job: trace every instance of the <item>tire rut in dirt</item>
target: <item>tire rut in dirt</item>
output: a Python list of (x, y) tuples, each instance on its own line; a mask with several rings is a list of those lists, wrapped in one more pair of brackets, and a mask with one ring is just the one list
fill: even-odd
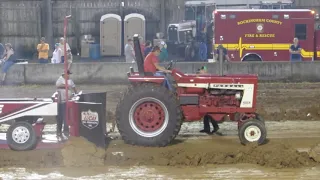
[[(119, 103), (116, 109), (116, 117), (117, 127), (125, 143), (135, 145), (144, 146), (148, 146), (163, 147), (168, 145), (178, 134), (180, 130), (183, 120), (182, 112), (180, 108), (179, 104), (175, 95), (165, 88), (161, 86), (154, 84), (149, 83), (130, 86), (124, 94)], [(168, 118), (167, 125), (161, 126), (161, 130), (164, 126), (165, 127), (162, 132), (154, 136), (142, 136), (137, 133), (132, 126), (129, 119), (130, 113), (132, 106), (134, 106), (136, 102), (145, 98), (149, 98), (165, 106), (168, 114)]]

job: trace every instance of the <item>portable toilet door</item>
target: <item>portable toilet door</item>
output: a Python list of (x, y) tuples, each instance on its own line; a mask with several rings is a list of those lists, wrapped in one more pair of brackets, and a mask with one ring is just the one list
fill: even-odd
[(128, 39), (132, 39), (134, 35), (135, 34), (139, 34), (145, 41), (145, 33), (146, 29), (145, 22), (145, 17), (141, 14), (133, 13), (125, 16), (124, 21), (124, 45), (126, 45)]
[(100, 41), (101, 55), (104, 56), (121, 56), (121, 47), (122, 23), (121, 16), (120, 16), (116, 14), (106, 14), (101, 17), (100, 22)]

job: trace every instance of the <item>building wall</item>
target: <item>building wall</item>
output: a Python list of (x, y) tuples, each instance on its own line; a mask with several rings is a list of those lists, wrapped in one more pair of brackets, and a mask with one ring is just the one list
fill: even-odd
[[(112, 13), (118, 14), (123, 17), (128, 14), (133, 13), (138, 13), (143, 14), (146, 18), (146, 31), (147, 39), (152, 40), (157, 32), (161, 32), (160, 25), (161, 13), (160, 9), (161, 5), (161, 0), (74, 0), (52, 0), (52, 24), (54, 42), (57, 42), (59, 37), (63, 36), (63, 23), (65, 15), (73, 15), (68, 26), (68, 32), (67, 34), (69, 43), (73, 50), (79, 51), (79, 41), (83, 35), (91, 34), (99, 41), (100, 29), (100, 19), (103, 14)], [(0, 42), (11, 42), (16, 49), (16, 51), (25, 56), (35, 56), (36, 52), (35, 48), (41, 36), (45, 36), (47, 29), (47, 24), (46, 19), (48, 12), (45, 2), (47, 0), (0, 0)], [(165, 0), (165, 6), (164, 17), (166, 25), (171, 22), (175, 22), (182, 18), (184, 14), (184, 0)], [(180, 5), (180, 12), (176, 9)], [(121, 2), (124, 2), (124, 7), (122, 7)]]

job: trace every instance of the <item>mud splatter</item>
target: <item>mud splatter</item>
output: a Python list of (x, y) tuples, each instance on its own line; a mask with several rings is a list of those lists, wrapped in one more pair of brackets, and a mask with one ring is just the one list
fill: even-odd
[(317, 162), (320, 163), (320, 144), (319, 144), (315, 146), (310, 149), (309, 154), (312, 159)]
[(60, 151), (60, 149), (54, 149), (50, 150), (36, 150), (23, 152), (19, 152), (8, 150), (0, 150), (0, 168), (13, 167), (18, 167), (39, 168), (48, 168), (60, 166), (62, 163), (62, 157)]
[(88, 141), (81, 137), (71, 137), (61, 150), (61, 152), (63, 159), (63, 165), (67, 167), (82, 167), (99, 166), (103, 166), (104, 164), (105, 156), (106, 154), (104, 149), (96, 147), (96, 146)]
[[(236, 164), (241, 163), (256, 164), (267, 167), (282, 168), (297, 168), (307, 166), (311, 166), (316, 163), (309, 157), (307, 153), (300, 153), (294, 148), (287, 144), (281, 143), (271, 142), (263, 146), (251, 145), (246, 146), (236, 145), (234, 143), (227, 140), (228, 141), (218, 143), (212, 143), (213, 145), (202, 144), (186, 145), (177, 145), (166, 148), (141, 148), (128, 146), (123, 152), (121, 156), (112, 157), (110, 152), (106, 161), (107, 164), (111, 164), (115, 162), (119, 165), (149, 165), (172, 166), (201, 166), (211, 164)], [(231, 143), (227, 144), (227, 142)], [(130, 151), (126, 150), (130, 149)]]

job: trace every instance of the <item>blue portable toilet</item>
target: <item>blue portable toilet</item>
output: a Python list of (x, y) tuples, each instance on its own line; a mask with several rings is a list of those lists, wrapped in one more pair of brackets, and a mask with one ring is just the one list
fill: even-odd
[(90, 58), (95, 60), (100, 59), (101, 56), (100, 51), (100, 44), (90, 44), (89, 49), (89, 54)]

